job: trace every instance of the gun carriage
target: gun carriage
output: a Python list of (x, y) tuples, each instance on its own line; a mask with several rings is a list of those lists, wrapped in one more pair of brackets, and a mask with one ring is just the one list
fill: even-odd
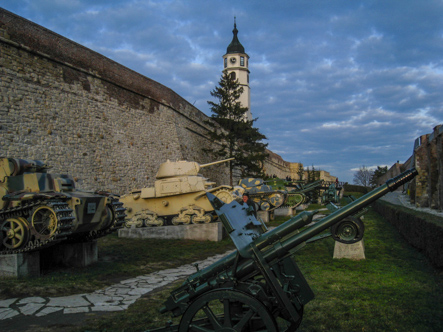
[[(341, 208), (337, 208), (329, 215), (311, 225), (313, 217), (318, 211), (309, 212), (305, 211), (272, 230), (266, 232), (266, 227), (253, 216), (248, 207), (234, 201), (229, 204), (225, 204), (210, 193), (207, 194), (226, 230), (237, 247), (237, 251), (225, 257), (206, 268), (190, 276), (180, 287), (173, 291), (160, 310), (163, 313), (171, 312), (173, 316), (181, 316), (180, 324), (176, 325), (169, 323), (164, 327), (152, 331), (279, 331), (295, 331), (301, 323), (304, 306), (315, 297), (293, 258), (293, 254), (309, 243), (331, 235), (345, 243), (354, 243), (361, 240), (362, 235), (354, 221), (358, 216), (359, 211), (387, 193), (395, 189), (414, 178), (418, 174), (414, 168), (388, 181), (382, 186)], [(336, 234), (319, 234), (328, 229)]]

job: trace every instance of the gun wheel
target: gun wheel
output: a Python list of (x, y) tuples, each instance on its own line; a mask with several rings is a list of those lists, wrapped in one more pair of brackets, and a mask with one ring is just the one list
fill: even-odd
[(1, 226), (2, 244), (9, 249), (18, 249), (25, 246), (28, 242), (29, 238), (29, 230), (28, 225), (26, 221), (22, 216), (17, 218), (10, 218), (5, 221)]
[(43, 238), (50, 238), (55, 232), (57, 228), (57, 217), (55, 211), (51, 208), (47, 206), (40, 206), (33, 212), (31, 221), (32, 225), (37, 233)]
[(247, 294), (238, 291), (218, 289), (220, 290), (209, 291), (197, 298), (188, 308), (182, 317), (179, 326), (179, 332), (196, 331), (210, 331), (227, 332), (236, 331), (277, 332), (278, 328), (274, 318), (262, 302)]
[(339, 222), (331, 227), (331, 232), (332, 236), (336, 241), (347, 244), (352, 244), (362, 240), (364, 233), (364, 225), (362, 221), (358, 218), (349, 217)]

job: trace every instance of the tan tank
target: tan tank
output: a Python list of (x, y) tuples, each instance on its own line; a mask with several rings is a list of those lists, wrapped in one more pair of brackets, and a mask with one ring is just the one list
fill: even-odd
[(207, 181), (208, 179), (199, 174), (199, 170), (204, 167), (226, 162), (235, 159), (233, 158), (228, 159), (205, 164), (198, 164), (197, 162), (179, 161), (174, 162), (168, 161), (161, 164), (157, 173), (154, 187), (145, 188), (134, 190), (129, 194), (123, 195), (120, 199), (126, 208), (127, 218), (126, 226), (130, 228), (133, 224), (137, 227), (150, 226), (163, 226), (170, 222), (174, 225), (196, 223), (208, 223), (213, 220), (214, 210), (205, 193), (210, 192), (226, 203), (230, 203), (235, 197), (234, 189), (230, 186), (224, 185), (216, 187), (211, 187), (216, 183)]

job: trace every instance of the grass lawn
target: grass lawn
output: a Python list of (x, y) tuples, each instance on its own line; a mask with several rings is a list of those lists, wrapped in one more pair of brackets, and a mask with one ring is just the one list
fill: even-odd
[[(303, 321), (298, 331), (443, 331), (443, 271), (434, 269), (421, 254), (409, 246), (391, 225), (370, 209), (364, 220), (366, 230), (364, 240), (366, 259), (361, 261), (332, 260), (334, 241), (329, 238), (307, 245), (295, 255), (295, 259), (315, 293), (316, 298), (305, 306)], [(99, 263), (84, 269), (60, 269), (48, 272), (40, 278), (15, 280), (6, 278), (0, 279), (0, 299), (21, 296), (50, 296), (89, 292), (131, 277), (192, 262), (234, 248), (230, 240), (226, 239), (219, 243), (172, 240), (138, 240), (120, 239), (113, 235), (99, 240)], [(173, 288), (180, 283), (176, 284), (144, 296), (123, 312), (110, 313), (105, 316), (97, 317), (92, 316), (80, 329), (74, 327), (65, 331), (143, 331), (149, 328), (162, 326), (169, 316), (159, 314), (158, 310)], [(270, 223), (274, 225), (281, 223), (282, 217)]]

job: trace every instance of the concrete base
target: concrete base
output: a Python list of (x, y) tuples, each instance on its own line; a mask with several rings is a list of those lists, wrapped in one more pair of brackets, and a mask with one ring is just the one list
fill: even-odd
[(55, 245), (40, 251), (25, 253), (6, 255), (0, 255), (0, 276), (19, 277), (36, 277), (40, 276), (40, 271), (58, 266), (83, 267), (87, 266), (98, 261), (98, 254), (97, 241), (92, 242)]
[(341, 243), (336, 241), (335, 244), (333, 257), (334, 259), (338, 259), (345, 258), (353, 260), (360, 260), (365, 259), (364, 239), (356, 243), (351, 244), (347, 244)]
[(122, 238), (146, 238), (169, 239), (184, 239), (204, 241), (207, 240), (217, 242), (222, 240), (224, 233), (222, 222), (213, 222), (215, 223), (203, 224), (195, 224), (172, 226), (152, 227), (134, 228), (136, 227), (128, 228), (123, 228), (118, 230), (118, 236)]
[(261, 211), (257, 211), (257, 219), (261, 219), (264, 223), (269, 223), (270, 219), (270, 216), (268, 211), (267, 211), (259, 210)]
[(297, 205), (296, 210), (304, 210), (310, 205), (306, 204), (302, 204), (298, 206)]
[(5, 277), (24, 277), (29, 276), (36, 277), (40, 276), (40, 252), (32, 252), (30, 253), (22, 253), (6, 255), (0, 255), (0, 276)]
[(97, 240), (92, 242), (61, 244), (55, 245), (41, 251), (40, 259), (41, 261), (41, 268), (44, 269), (50, 268), (56, 266), (85, 267), (98, 261), (98, 253)]
[(277, 216), (289, 216), (291, 217), (295, 215), (295, 209), (290, 207), (281, 207), (274, 210), (274, 215)]

